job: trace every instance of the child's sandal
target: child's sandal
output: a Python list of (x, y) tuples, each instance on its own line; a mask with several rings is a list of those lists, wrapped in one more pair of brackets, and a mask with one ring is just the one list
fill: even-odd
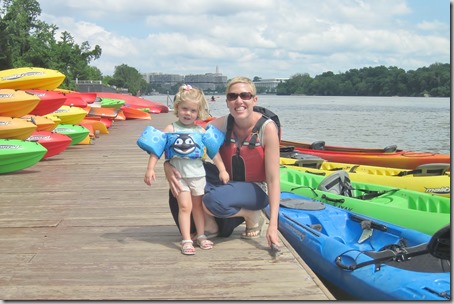
[(182, 254), (187, 255), (194, 255), (195, 253), (195, 249), (193, 245), (193, 241), (191, 240), (182, 240), (181, 245), (181, 250)]
[(206, 235), (202, 234), (197, 237), (197, 244), (200, 248), (204, 250), (208, 250), (213, 248), (214, 243), (208, 239)]

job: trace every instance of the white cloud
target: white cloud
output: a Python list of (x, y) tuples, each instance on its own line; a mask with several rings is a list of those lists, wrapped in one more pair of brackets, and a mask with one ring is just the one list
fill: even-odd
[(241, 0), (223, 0), (219, 1), (201, 0), (185, 1), (135, 0), (132, 6), (130, 0), (93, 0), (88, 4), (79, 0), (40, 0), (43, 20), (71, 33), (77, 43), (88, 41), (91, 46), (100, 45), (103, 51), (100, 59), (91, 62), (107, 75), (112, 74), (116, 65), (125, 64), (136, 68), (141, 72), (156, 72), (186, 74), (214, 72), (217, 65), (223, 74), (229, 77), (239, 74), (264, 77), (289, 77), (297, 73), (308, 73), (314, 76), (326, 71), (341, 72), (354, 68), (379, 65), (397, 66), (407, 70), (429, 65), (435, 62), (449, 62), (450, 55), (449, 24), (442, 23), (437, 16), (414, 16), (413, 1), (395, 0), (380, 0), (371, 1), (349, 0), (300, 1), (270, 0), (253, 2)]

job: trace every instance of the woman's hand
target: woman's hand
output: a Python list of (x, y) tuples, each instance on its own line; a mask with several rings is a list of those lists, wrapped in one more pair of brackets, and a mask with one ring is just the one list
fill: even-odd
[(267, 230), (266, 237), (268, 244), (271, 248), (272, 244), (274, 244), (278, 247), (282, 246), (281, 245), (279, 241), (278, 231), (277, 226), (271, 225), (269, 225)]
[(169, 184), (170, 189), (172, 193), (175, 197), (178, 197), (178, 195), (182, 190), (180, 184), (178, 180), (179, 178), (180, 180), (181, 176), (177, 169), (171, 165), (167, 160), (165, 163), (164, 161), (164, 170), (166, 178)]
[(220, 171), (219, 175), (219, 179), (221, 180), (223, 184), (227, 184), (229, 181), (229, 175), (227, 171), (223, 170), (224, 171)]

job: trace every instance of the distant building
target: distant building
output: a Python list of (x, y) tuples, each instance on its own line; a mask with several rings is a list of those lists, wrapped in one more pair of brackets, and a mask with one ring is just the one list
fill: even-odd
[(276, 93), (276, 89), (277, 85), (281, 82), (284, 82), (290, 78), (273, 78), (271, 79), (261, 79), (258, 81), (253, 81), (256, 86), (256, 87), (259, 92), (268, 93)]
[(104, 85), (101, 80), (77, 80), (76, 78), (76, 90), (79, 92), (127, 92), (127, 89), (125, 89), (117, 88), (113, 86)]
[(152, 73), (146, 73), (142, 75), (146, 82), (153, 85), (158, 85), (165, 89), (169, 89), (173, 86), (179, 83), (184, 83), (192, 85), (200, 88), (203, 90), (215, 91), (218, 86), (225, 87), (227, 82), (227, 76), (223, 76), (219, 71), (219, 67), (216, 67), (216, 72), (214, 73), (197, 74), (183, 75), (174, 74)]
[(223, 76), (222, 74), (218, 73), (205, 73), (207, 74), (186, 75), (184, 78), (184, 82), (191, 85), (201, 88), (202, 90), (206, 90), (215, 91), (217, 87), (225, 87), (227, 82), (227, 76)]
[(142, 75), (146, 82), (150, 84), (157, 85), (161, 86), (162, 88), (169, 89), (178, 83), (180, 83), (184, 82), (184, 76), (182, 75), (174, 74), (152, 73), (147, 73)]

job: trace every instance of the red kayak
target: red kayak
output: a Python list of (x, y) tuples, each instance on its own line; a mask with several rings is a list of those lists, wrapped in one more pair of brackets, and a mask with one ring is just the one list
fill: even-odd
[(363, 165), (398, 168), (412, 170), (423, 164), (434, 163), (446, 163), (450, 164), (450, 154), (440, 154), (428, 152), (416, 152), (403, 150), (399, 150), (396, 146), (387, 147), (383, 149), (347, 147), (325, 145), (324, 141), (315, 142), (311, 144), (293, 141), (281, 140), (281, 151), (294, 149), (299, 152), (317, 156), (327, 161)]
[(107, 98), (123, 100), (125, 101), (125, 105), (131, 108), (140, 109), (148, 109), (148, 112), (154, 114), (164, 113), (168, 113), (169, 110), (167, 106), (159, 102), (152, 101), (139, 97), (125, 94), (106, 92), (96, 92), (97, 96), (101, 98)]
[(70, 144), (72, 140), (68, 135), (62, 134), (54, 132), (42, 131), (36, 131), (26, 140), (29, 141), (37, 142), (43, 146), (47, 149), (47, 153), (43, 157), (43, 159), (56, 155), (64, 151)]
[(31, 94), (38, 96), (40, 100), (36, 107), (32, 110), (29, 114), (42, 116), (53, 112), (60, 108), (66, 101), (66, 97), (63, 93), (55, 91), (48, 90), (44, 90), (30, 89), (25, 91)]

